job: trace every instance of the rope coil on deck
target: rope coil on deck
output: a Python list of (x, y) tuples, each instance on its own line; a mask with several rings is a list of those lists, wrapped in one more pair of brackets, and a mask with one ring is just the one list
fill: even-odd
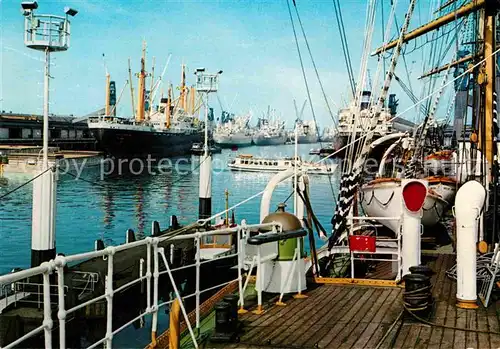
[(420, 314), (428, 315), (428, 311), (433, 304), (433, 298), (431, 292), (431, 287), (430, 276), (423, 273), (422, 274), (413, 269), (411, 274), (404, 275), (405, 286), (405, 290), (403, 294), (403, 302), (408, 312), (416, 312)]
[[(432, 289), (430, 285), (411, 291), (403, 291), (403, 301), (406, 310), (410, 312), (426, 310), (432, 303), (429, 298), (432, 299), (430, 291)], [(418, 303), (420, 305), (414, 305)]]

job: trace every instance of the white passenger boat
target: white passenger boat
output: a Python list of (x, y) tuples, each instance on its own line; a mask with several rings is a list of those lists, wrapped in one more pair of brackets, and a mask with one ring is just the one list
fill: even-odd
[(337, 164), (332, 164), (314, 163), (302, 161), (299, 156), (296, 161), (293, 157), (281, 159), (263, 158), (257, 158), (250, 155), (239, 155), (239, 156), (229, 161), (228, 166), (231, 170), (236, 171), (267, 172), (277, 172), (286, 170), (297, 166), (301, 169), (306, 169), (308, 174), (314, 174), (329, 175), (334, 173), (337, 167)]

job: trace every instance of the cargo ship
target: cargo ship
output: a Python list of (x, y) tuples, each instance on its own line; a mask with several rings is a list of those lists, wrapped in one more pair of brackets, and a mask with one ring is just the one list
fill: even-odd
[[(371, 113), (370, 109), (371, 91), (362, 91), (361, 102), (359, 106), (353, 103), (347, 108), (340, 109), (339, 114), (339, 121), (335, 138), (325, 147), (320, 150), (319, 155), (323, 157), (332, 155), (333, 154), (337, 157), (344, 157), (347, 145), (353, 143), (356, 154), (358, 148), (366, 134), (371, 121)], [(372, 138), (374, 141), (382, 137), (399, 132), (411, 132), (415, 126), (412, 122), (396, 116), (398, 102), (394, 93), (389, 96), (388, 106), (383, 108), (380, 112), (373, 133)], [(379, 151), (383, 152), (384, 148), (379, 146)]]
[(258, 146), (275, 145), (282, 145), (286, 143), (287, 135), (285, 129), (285, 123), (275, 116), (275, 111), (273, 108), (272, 114), (269, 106), (268, 108), (267, 114), (258, 119), (257, 128), (253, 137), (253, 143)]
[(312, 120), (310, 121), (305, 121), (297, 119), (295, 123), (295, 130), (290, 134), (290, 138), (294, 143), (295, 139), (295, 135), (297, 134), (297, 142), (300, 144), (309, 144), (318, 142), (319, 137), (317, 131), (316, 122)]
[(214, 131), (213, 138), (215, 143), (220, 147), (228, 148), (236, 146), (242, 147), (245, 146), (251, 146), (253, 142), (253, 130), (248, 126), (252, 115), (244, 115), (232, 117), (231, 119), (224, 123), (217, 125)]
[[(180, 93), (178, 97), (174, 99), (172, 86), (169, 86), (167, 98), (161, 97), (158, 105), (154, 106), (155, 97), (161, 82), (161, 76), (155, 83), (154, 76), (154, 66), (151, 74), (147, 73), (145, 68), (146, 48), (144, 43), (141, 61), (138, 86), (138, 101), (136, 111), (132, 118), (116, 117), (116, 99), (113, 95), (114, 89), (110, 87), (109, 74), (107, 74), (105, 114), (88, 118), (88, 125), (91, 132), (97, 141), (101, 149), (113, 158), (159, 158), (186, 155), (190, 153), (193, 144), (202, 141), (204, 125), (196, 116), (201, 104), (197, 105), (196, 91), (194, 87), (189, 88), (186, 86), (185, 65), (182, 65), (181, 83), (179, 87)], [(151, 88), (146, 91), (146, 77), (151, 77)], [(132, 99), (132, 108), (134, 111), (134, 101), (133, 88), (130, 83)], [(129, 67), (129, 81), (132, 81)]]

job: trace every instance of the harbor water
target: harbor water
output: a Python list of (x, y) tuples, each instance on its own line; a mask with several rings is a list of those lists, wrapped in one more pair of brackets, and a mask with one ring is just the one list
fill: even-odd
[[(179, 163), (177, 169), (159, 174), (136, 174), (126, 173), (102, 176), (100, 166), (85, 168), (82, 172), (80, 180), (63, 173), (58, 180), (56, 223), (56, 250), (67, 255), (92, 250), (96, 239), (103, 239), (106, 245), (124, 244), (126, 230), (130, 228), (138, 234), (149, 235), (153, 220), (159, 221), (162, 228), (167, 228), (170, 215), (176, 215), (181, 224), (191, 223), (198, 218), (198, 209), (199, 157), (192, 156), (171, 161)], [(224, 190), (229, 190), (229, 206), (233, 205), (263, 190), (273, 173), (237, 172), (228, 170), (226, 165), (229, 159), (240, 154), (251, 154), (264, 157), (280, 157), (293, 156), (294, 145), (281, 146), (240, 148), (237, 152), (227, 149), (213, 157), (212, 212), (216, 213), (225, 209)], [(16, 267), (25, 268), (30, 266), (32, 185), (28, 185), (4, 198), (0, 202), (0, 275)], [(325, 229), (330, 229), (330, 220), (335, 206), (328, 176), (311, 176), (312, 205)], [(260, 196), (235, 209), (235, 217), (238, 222), (245, 218), (248, 223), (257, 223), (259, 218)], [(30, 179), (29, 175), (8, 174), (0, 187), (0, 196)], [(278, 187), (273, 198), (273, 207), (287, 199), (293, 189), (291, 180)], [(306, 155), (315, 144), (299, 145), (299, 152), (304, 160), (319, 160), (314, 156)], [(338, 173), (330, 177), (334, 188), (338, 188)], [(293, 198), (288, 198), (287, 209), (293, 211)]]
[[(152, 221), (157, 220), (162, 228), (167, 228), (170, 215), (176, 215), (181, 224), (189, 224), (198, 218), (199, 156), (190, 156), (180, 159), (171, 159), (177, 165), (170, 171), (153, 174), (144, 171), (140, 174), (125, 173), (103, 176), (100, 165), (84, 168), (78, 180), (67, 174), (61, 174), (58, 181), (56, 223), (56, 251), (67, 255), (92, 250), (96, 239), (102, 239), (106, 245), (117, 245), (125, 242), (125, 231), (132, 228), (138, 236), (150, 235)], [(229, 190), (229, 207), (263, 190), (273, 173), (264, 173), (229, 171), (226, 163), (233, 157), (243, 154), (250, 154), (260, 157), (289, 157), (294, 155), (294, 145), (281, 146), (240, 148), (237, 152), (226, 148), (220, 154), (215, 154), (213, 159), (212, 212), (216, 213), (225, 209), (225, 190)], [(32, 183), (0, 200), (0, 274), (9, 272), (14, 268), (28, 268), (30, 263), (32, 191)], [(331, 228), (330, 220), (335, 206), (330, 181), (334, 188), (338, 188), (338, 171), (330, 179), (326, 176), (311, 176), (312, 204), (319, 219), (327, 231)], [(236, 222), (246, 219), (248, 223), (259, 223), (260, 196), (234, 209)], [(293, 211), (292, 180), (278, 186), (273, 197), (272, 208), (287, 200), (287, 210)], [(138, 331), (131, 326), (116, 338), (115, 346), (122, 341), (125, 348), (132, 338), (138, 345), (149, 339), (148, 331)], [(31, 179), (27, 174), (7, 174), (0, 185), (0, 196)], [(318, 161), (319, 157), (307, 155), (310, 149), (319, 146), (314, 144), (299, 145), (299, 152), (303, 159)], [(168, 326), (168, 316), (162, 314), (159, 324), (160, 328)], [(318, 247), (324, 243), (316, 236)], [(150, 319), (146, 318), (146, 328)]]

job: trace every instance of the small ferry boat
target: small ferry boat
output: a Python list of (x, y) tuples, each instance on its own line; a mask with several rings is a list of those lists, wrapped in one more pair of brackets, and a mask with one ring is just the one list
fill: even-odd
[(319, 148), (312, 148), (311, 150), (310, 148), (309, 155), (320, 155), (320, 153), (321, 149)]
[[(191, 148), (191, 154), (196, 155), (202, 155), (204, 152), (204, 143), (194, 143)], [(222, 149), (219, 147), (213, 144), (211, 144), (210, 146), (209, 144), (211, 154), (216, 154), (221, 153)]]
[(326, 175), (333, 174), (337, 168), (337, 164), (324, 164), (312, 163), (303, 161), (299, 158), (295, 159), (293, 157), (281, 159), (263, 158), (257, 158), (252, 155), (245, 155), (243, 154), (233, 159), (228, 163), (228, 167), (232, 170), (237, 171), (270, 172), (277, 172), (286, 170), (297, 166), (302, 169), (306, 169), (308, 174), (319, 174)]

